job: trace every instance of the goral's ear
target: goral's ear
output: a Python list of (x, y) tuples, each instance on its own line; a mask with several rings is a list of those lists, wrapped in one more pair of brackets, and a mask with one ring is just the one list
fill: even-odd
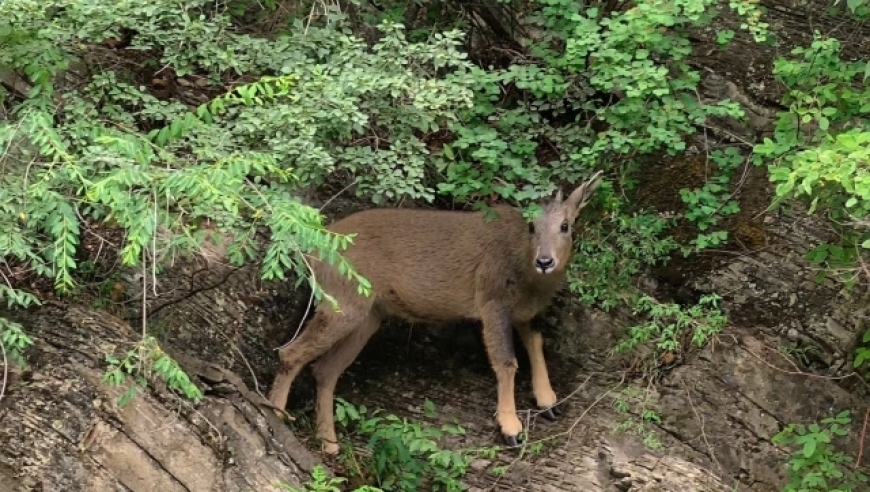
[(573, 222), (579, 214), (580, 210), (586, 205), (602, 181), (603, 171), (599, 171), (587, 181), (575, 189), (567, 199), (564, 204), (568, 212), (570, 221)]

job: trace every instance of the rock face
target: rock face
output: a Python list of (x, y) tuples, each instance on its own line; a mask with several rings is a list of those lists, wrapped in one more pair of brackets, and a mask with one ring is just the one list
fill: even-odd
[[(615, 410), (614, 402), (628, 382), (620, 379), (626, 362), (608, 355), (624, 328), (624, 322), (601, 313), (570, 309), (554, 315), (560, 330), (547, 341), (551, 378), (559, 397), (568, 397), (566, 413), (555, 423), (532, 417), (530, 441), (547, 440), (544, 452), (513, 463), (514, 456), (506, 453), (491, 463), (479, 464), (468, 481), (481, 490), (569, 491), (574, 490), (727, 490), (780, 491), (784, 482), (785, 452), (769, 441), (787, 422), (809, 423), (850, 408), (854, 415), (862, 415), (867, 402), (838, 386), (838, 380), (802, 372), (780, 348), (784, 339), (763, 327), (729, 327), (717, 341), (665, 376), (662, 382), (644, 394), (644, 407), (655, 410), (662, 420), (651, 427), (664, 446), (658, 453), (645, 448), (637, 434), (613, 432), (628, 418)], [(391, 327), (378, 334), (343, 378), (337, 394), (354, 403), (387, 408), (390, 412), (421, 418), (419, 409), (427, 398), (433, 401), (444, 424), (457, 417), (470, 436), (458, 446), (470, 448), (498, 443), (497, 429), (491, 417), (495, 402), (494, 377), (479, 343), (460, 343), (420, 330), (407, 331)], [(523, 357), (517, 383), (518, 407), (533, 411), (528, 365)], [(848, 450), (855, 453), (861, 421), (857, 418), (851, 429)], [(498, 480), (490, 471), (499, 466), (509, 466), (509, 473)]]
[[(255, 270), (213, 271), (181, 284), (182, 273), (197, 270), (181, 268), (162, 285), (212, 286), (223, 277), (221, 286), (178, 296), (178, 302), (166, 304), (152, 327), (164, 330), (165, 345), (180, 347), (175, 356), (209, 393), (195, 408), (160, 390), (142, 393), (125, 408), (114, 403), (121, 391), (101, 384), (104, 352), (133, 343), (139, 334), (127, 324), (105, 312), (52, 305), (16, 315), (36, 341), (29, 371), (14, 374), (0, 407), (0, 472), (14, 476), (20, 490), (46, 489), (77, 490), (149, 490), (156, 483), (164, 490), (270, 490), (279, 479), (296, 485), (316, 461), (285, 435), (246, 388), (266, 388), (275, 365), (271, 348), (282, 340), (263, 335), (295, 328), (298, 320), (269, 314), (282, 311), (281, 297), (258, 285)], [(782, 423), (809, 420), (847, 408), (859, 410), (862, 404), (830, 379), (800, 375), (775, 345), (785, 339), (767, 326), (732, 328), (719, 341), (667, 376), (648, 402), (663, 417), (658, 430), (665, 452), (649, 452), (634, 435), (613, 432), (624, 417), (613, 410), (613, 400), (627, 384), (621, 377), (622, 362), (607, 355), (623, 329), (619, 320), (602, 313), (568, 307), (554, 310), (548, 322), (560, 327), (547, 344), (554, 385), (560, 396), (568, 396), (565, 415), (553, 424), (530, 416), (530, 440), (548, 440), (542, 452), (518, 460), (515, 453), (505, 452), (493, 460), (476, 461), (466, 483), (477, 490), (727, 491), (742, 482), (741, 490), (779, 490), (783, 453), (768, 442)], [(380, 407), (397, 414), (420, 418), (425, 398), (437, 404), (436, 423), (459, 421), (469, 433), (454, 446), (473, 447), (497, 444), (498, 429), (492, 416), (495, 400), (494, 377), (472, 327), (453, 327), (454, 334), (466, 329), (467, 338), (432, 337), (432, 331), (403, 326), (385, 326), (341, 380), (338, 394), (354, 403)], [(532, 408), (527, 362), (522, 356), (517, 395), (519, 408)], [(296, 411), (311, 398), (311, 389), (302, 377), (291, 408)], [(237, 371), (246, 382), (200, 361), (194, 356)], [(736, 269), (725, 265), (706, 278), (728, 278)], [(507, 473), (497, 478), (492, 470), (507, 465)], [(264, 367), (246, 368), (253, 361), (262, 361)], [(808, 317), (825, 313), (817, 306)], [(831, 313), (840, 308), (831, 300)]]
[[(110, 387), (101, 381), (105, 368), (104, 353), (131, 347), (139, 335), (129, 325), (107, 313), (85, 308), (50, 305), (30, 312), (14, 314), (36, 343), (28, 353), (30, 367), (12, 374), (0, 407), (0, 490), (169, 491), (276, 491), (280, 482), (297, 486), (317, 460), (301, 447), (270, 411), (262, 409), (237, 377), (221, 378), (207, 375), (207, 364), (181, 356), (186, 369), (200, 380), (210, 380), (213, 388), (223, 384), (232, 390), (208, 396), (196, 406), (162, 389), (143, 390), (131, 403), (121, 407), (116, 402), (124, 389)], [(273, 436), (270, 426), (278, 430)]]
[[(158, 292), (168, 293), (148, 308), (157, 312), (150, 329), (207, 394), (198, 406), (181, 400), (156, 384), (143, 391), (127, 406), (119, 406), (115, 399), (124, 391), (101, 383), (104, 353), (130, 348), (140, 335), (126, 322), (104, 311), (52, 303), (26, 313), (12, 313), (34, 339), (29, 368), (12, 375), (0, 407), (0, 472), (11, 479), (0, 483), (11, 490), (158, 490), (201, 491), (276, 490), (278, 481), (297, 486), (318, 462), (261, 403), (256, 388), (264, 389), (269, 381), (258, 374), (274, 372), (274, 346), (281, 342), (265, 335), (297, 327), (298, 320), (283, 317), (283, 298), (256, 282), (256, 269), (231, 270), (217, 267), (206, 272), (186, 264), (159, 278)], [(612, 374), (579, 372), (571, 360), (555, 358), (554, 381), (565, 395), (572, 384), (584, 380), (561, 422), (546, 427), (531, 419), (532, 439), (561, 434), (543, 453), (520, 461), (508, 451), (493, 460), (476, 461), (466, 483), (477, 490), (731, 490), (709, 471), (677, 455), (661, 459), (636, 443), (611, 432), (616, 423), (605, 396), (620, 385)], [(499, 435), (491, 413), (495, 397), (492, 375), (483, 352), (413, 330), (410, 347), (404, 330), (386, 326), (342, 382), (341, 395), (354, 402), (379, 406), (397, 414), (419, 417), (424, 400), (433, 399), (438, 409), (436, 421), (463, 423), (469, 434), (454, 446), (491, 446)], [(311, 388), (302, 377), (290, 409), (295, 411), (311, 398)], [(528, 377), (520, 377), (521, 407), (531, 402)], [(592, 334), (566, 312), (567, 329)], [(498, 478), (492, 472), (494, 467), (508, 465), (506, 474)], [(136, 276), (129, 276), (128, 293), (135, 296)], [(252, 361), (272, 361), (254, 369)], [(452, 348), (457, 356), (444, 359)], [(604, 331), (613, 328), (598, 322)]]

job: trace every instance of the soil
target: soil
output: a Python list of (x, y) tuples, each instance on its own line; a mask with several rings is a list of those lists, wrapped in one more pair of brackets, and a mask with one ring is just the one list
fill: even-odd
[[(665, 299), (719, 292), (731, 323), (723, 334), (701, 351), (692, 351), (658, 372), (657, 384), (631, 377), (636, 360), (610, 353), (633, 319), (626, 313), (606, 313), (579, 305), (564, 292), (540, 321), (554, 390), (563, 398), (564, 415), (555, 423), (534, 417), (527, 359), (518, 351), (517, 405), (529, 415), (530, 441), (553, 437), (541, 451), (518, 460), (515, 451), (503, 451), (494, 459), (476, 459), (465, 482), (474, 490), (588, 491), (780, 491), (784, 483), (786, 451), (770, 443), (772, 437), (788, 422), (810, 423), (849, 408), (854, 418), (843, 448), (854, 457), (862, 445), (861, 420), (870, 403), (864, 382), (852, 373), (850, 357), (860, 334), (870, 326), (866, 289), (848, 291), (832, 281), (815, 282), (815, 271), (802, 258), (809, 249), (833, 236), (822, 220), (808, 216), (800, 206), (768, 211), (772, 190), (762, 170), (749, 166), (731, 183), (742, 210), (725, 224), (731, 238), (724, 248), (690, 259), (677, 258), (648, 275), (653, 294)], [(119, 436), (118, 430), (134, 425), (136, 417), (117, 410), (76, 413), (79, 427), (50, 440), (37, 429), (55, 426), (69, 405), (86, 405), (69, 397), (63, 405), (33, 403), (75, 393), (48, 383), (62, 373), (88, 390), (79, 399), (109, 398), (99, 390), (99, 362), (91, 360), (76, 370), (76, 357), (61, 365), (57, 354), (94, 336), (85, 332), (65, 339), (50, 321), (77, 328), (96, 318), (111, 339), (133, 339), (133, 331), (90, 311), (85, 299), (79, 309), (25, 313), (21, 319), (38, 343), (32, 373), (12, 380), (0, 408), (0, 491), (13, 474), (23, 491), (71, 486), (77, 472), (111, 483), (113, 471), (138, 466), (144, 477), (187, 476), (199, 465), (223, 480), (223, 489), (208, 481), (167, 482), (167, 490), (229, 490), (253, 482), (227, 471), (238, 465), (225, 456), (261, 456), (262, 473), (288, 476), (292, 484), (312, 466), (272, 459), (273, 451), (294, 446), (268, 444), (268, 422), (251, 417), (255, 412), (237, 401), (227, 407), (217, 384), (207, 385), (209, 399), (200, 407), (211, 420), (236, 429), (233, 441), (219, 445), (208, 442), (207, 431), (189, 437), (200, 460), (168, 474), (159, 443), (172, 443), (171, 435), (146, 446), (147, 428)], [(184, 359), (207, 361), (240, 376), (253, 393), (266, 391), (278, 366), (275, 348), (294, 334), (306, 312), (308, 293), (294, 290), (292, 283), (263, 283), (253, 268), (234, 269), (220, 264), (220, 252), (177, 265), (156, 281), (160, 296), (147, 301), (148, 330)], [(468, 434), (449, 443), (457, 447), (482, 447), (500, 443), (493, 412), (497, 393), (476, 324), (435, 328), (388, 321), (340, 380), (336, 395), (354, 403), (421, 420), (426, 399), (436, 404), (434, 423), (460, 422)], [(725, 6), (716, 22), (717, 29), (729, 27), (737, 33), (728, 51), (717, 50), (714, 30), (692, 33), (697, 45), (692, 63), (701, 68), (714, 97), (723, 80), (733, 83), (750, 102), (773, 112), (784, 89), (769, 76), (774, 58), (812, 39), (812, 29), (839, 35), (846, 55), (868, 59), (868, 27), (827, 13), (827, 1), (796, 2), (761, 1), (778, 42), (775, 46), (758, 46), (739, 27), (739, 20)], [(714, 132), (699, 136), (684, 157), (660, 157), (639, 182), (639, 204), (663, 212), (681, 210), (678, 189), (698, 187), (711, 168), (706, 154), (714, 148), (741, 143)], [(304, 420), (311, 417), (314, 392), (310, 374), (305, 370), (294, 385), (288, 412), (297, 416), (296, 437), (312, 450), (316, 449)], [(140, 323), (141, 272), (120, 270), (115, 312), (133, 327)], [(663, 448), (651, 451), (636, 433), (618, 433), (613, 429), (645, 408), (656, 409), (662, 421), (650, 426)], [(76, 452), (91, 418), (112, 424), (100, 430), (100, 447), (87, 458)], [(640, 387), (646, 400), (632, 405), (628, 415), (615, 411), (614, 400), (627, 385)], [(339, 196), (323, 210), (334, 219), (367, 206)], [(68, 473), (54, 482), (33, 478), (63, 463)], [(9, 423), (32, 422), (43, 411), (47, 415), (25, 431)], [(117, 490), (150, 490), (142, 483), (123, 483)], [(751, 142), (759, 128), (737, 128)], [(165, 422), (173, 416), (153, 413), (154, 421)], [(160, 405), (150, 400), (145, 408), (157, 413)], [(493, 470), (507, 465), (507, 473), (499, 478)], [(80, 490), (116, 490), (110, 487), (84, 487)], [(687, 236), (697, 232), (687, 227), (677, 232)], [(337, 471), (345, 464), (326, 460)]]

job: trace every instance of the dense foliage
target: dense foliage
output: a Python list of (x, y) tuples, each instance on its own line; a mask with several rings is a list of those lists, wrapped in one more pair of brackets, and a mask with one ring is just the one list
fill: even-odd
[[(226, 241), (231, 262), (261, 261), (263, 278), (308, 281), (319, 298), (331, 299), (309, 275), (306, 254), (323, 255), (367, 293), (369, 285), (340, 254), (353, 238), (329, 233), (309, 197), (351, 188), (360, 200), (390, 205), (404, 200), (475, 207), (500, 199), (525, 206), (603, 168), (609, 176), (589, 211), (568, 284), (578, 299), (607, 310), (624, 306), (645, 320), (632, 327), (618, 352), (653, 343), (652, 357), (684, 351), (683, 337), (700, 347), (726, 324), (713, 295), (690, 307), (656, 300), (636, 286), (637, 275), (677, 255), (690, 256), (706, 248), (726, 246), (730, 238), (722, 220), (741, 211), (731, 185), (734, 173), (747, 163), (763, 167), (776, 187), (776, 203), (809, 202), (811, 212), (827, 212), (843, 241), (819, 246), (807, 256), (852, 284), (860, 277), (863, 251), (870, 248), (870, 176), (866, 164), (870, 154), (870, 91), (865, 84), (870, 63), (843, 59), (839, 40), (819, 34), (810, 46), (798, 47), (775, 63), (774, 76), (788, 88), (772, 136), (758, 143), (711, 151), (712, 172), (697, 187), (678, 190), (679, 210), (660, 210), (634, 193), (639, 180), (655, 163), (687, 152), (687, 137), (699, 131), (711, 117), (744, 118), (739, 104), (728, 100), (707, 103), (698, 96), (701, 73), (689, 64), (691, 30), (708, 29), (725, 7), (715, 0), (650, 0), (582, 3), (570, 0), (463, 2), (401, 2), (357, 0), (344, 3), (205, 2), (201, 0), (114, 2), (111, 10), (95, 0), (7, 0), (0, 5), (0, 246), (0, 296), (10, 308), (39, 304), (38, 278), (50, 279), (57, 295), (75, 294), (91, 261), (81, 249), (85, 229), (100, 225), (119, 233), (116, 255), (124, 266), (157, 272), (174, 258), (199, 251), (204, 241)], [(121, 384), (128, 375), (142, 385), (143, 360), (153, 358), (151, 369), (187, 395), (197, 397), (198, 391), (149, 336), (139, 346), (107, 358), (111, 384)], [(770, 34), (755, 0), (730, 0), (728, 7), (755, 42), (767, 42)], [(5, 360), (22, 361), (30, 340), (22, 327), (0, 316), (0, 342)], [(864, 0), (847, 0), (845, 7), (855, 16), (868, 15)], [(723, 50), (736, 33), (720, 29), (716, 36)]]

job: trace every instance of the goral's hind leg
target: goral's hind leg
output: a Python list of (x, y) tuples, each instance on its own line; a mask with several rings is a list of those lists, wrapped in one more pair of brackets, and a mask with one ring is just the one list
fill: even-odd
[(280, 365), (268, 397), (271, 403), (277, 408), (284, 409), (286, 405), (292, 382), (304, 366), (323, 354), (338, 342), (356, 329), (365, 317), (349, 306), (344, 314), (325, 311), (321, 306), (298, 338), (285, 347), (279, 350)]
[(357, 357), (370, 338), (380, 327), (381, 319), (373, 314), (359, 324), (357, 328), (344, 339), (335, 345), (320, 358), (311, 365), (317, 386), (316, 409), (317, 428), (316, 435), (322, 442), (322, 449), (328, 454), (335, 454), (339, 451), (339, 447), (334, 425), (334, 391), (339, 377)]
[(555, 406), (558, 400), (556, 395), (551, 386), (549, 378), (543, 351), (543, 338), (540, 332), (532, 329), (529, 322), (515, 324), (516, 329), (520, 335), (530, 359), (533, 391), (538, 408), (546, 410), (541, 415), (551, 420), (555, 420), (562, 412)]
[(496, 373), (498, 393), (497, 418), (504, 438), (509, 445), (516, 446), (523, 427), (516, 411), (514, 389), (515, 376), (517, 369), (517, 363), (514, 350), (510, 317), (509, 312), (500, 301), (490, 301), (481, 308), (481, 316), (483, 323), (483, 337), (491, 365)]

